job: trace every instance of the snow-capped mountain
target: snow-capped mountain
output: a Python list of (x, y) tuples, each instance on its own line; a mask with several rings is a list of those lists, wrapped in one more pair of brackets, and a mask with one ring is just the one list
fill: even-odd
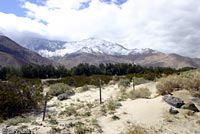
[(21, 38), (21, 40), (15, 40), (15, 41), (32, 50), (52, 60), (59, 65), (63, 65), (67, 67), (72, 67), (77, 65), (81, 63), (86, 63), (96, 65), (103, 63), (107, 64), (108, 63), (114, 63), (112, 64), (120, 63), (124, 63), (137, 64), (147, 66), (151, 66), (172, 67), (176, 68), (187, 67), (200, 67), (200, 59), (196, 59), (182, 56), (174, 54), (167, 54), (147, 48), (143, 49), (128, 49), (118, 44), (95, 38), (90, 38), (75, 42), (71, 42), (53, 41), (44, 39), (32, 38)]
[(50, 51), (46, 49), (39, 50), (38, 53), (46, 57), (59, 56), (63, 56), (67, 54), (76, 53), (98, 53), (103, 54), (116, 56), (133, 54), (150, 53), (154, 53), (158, 52), (150, 49), (128, 49), (118, 44), (95, 38), (88, 38), (90, 39), (85, 39), (80, 41), (74, 42), (69, 42), (64, 44), (62, 49), (58, 49), (54, 51)]

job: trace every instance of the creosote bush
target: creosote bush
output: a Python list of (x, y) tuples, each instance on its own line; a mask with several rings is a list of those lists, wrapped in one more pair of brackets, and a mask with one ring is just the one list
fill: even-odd
[(72, 88), (66, 84), (62, 83), (57, 83), (50, 86), (49, 94), (53, 96), (57, 96), (66, 92), (67, 91), (72, 90)]

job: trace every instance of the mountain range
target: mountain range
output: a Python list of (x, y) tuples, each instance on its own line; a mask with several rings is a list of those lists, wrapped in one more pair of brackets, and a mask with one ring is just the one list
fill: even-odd
[(14, 41), (7, 37), (3, 35), (0, 35), (0, 66), (19, 66), (27, 64), (31, 64), (44, 65), (52, 64), (52, 63), (49, 59), (45, 58), (34, 52), (21, 46)]
[[(8, 59), (11, 59), (16, 58), (18, 62), (9, 62), (8, 66), (12, 63), (15, 65), (30, 63), (39, 64), (49, 64), (50, 60), (57, 65), (63, 65), (70, 68), (77, 65), (81, 63), (87, 63), (95, 65), (102, 63), (126, 63), (137, 64), (145, 66), (152, 66), (171, 67), (175, 68), (190, 67), (200, 67), (200, 59), (196, 58), (185, 57), (177, 54), (168, 54), (147, 48), (141, 49), (129, 49), (117, 43), (114, 43), (99, 39), (95, 38), (83, 39), (85, 40), (71, 42), (50, 40), (45, 39), (35, 38), (28, 37), (14, 40), (22, 46), (20, 46), (16, 43), (5, 36), (0, 36), (5, 38), (10, 42), (4, 41), (5, 42), (0, 41), (1, 47), (4, 43), (4, 47), (10, 44), (14, 44), (18, 47), (20, 47), (19, 52), (18, 50), (18, 55), (14, 54), (10, 51), (9, 56), (12, 55), (12, 58), (8, 58), (7, 56), (7, 60), (1, 58), (1, 61), (9, 61)], [(38, 60), (35, 60), (29, 57), (34, 57)], [(26, 55), (24, 55), (24, 51), (27, 51)], [(4, 57), (6, 57), (5, 52), (4, 53)], [(27, 61), (26, 59), (32, 59)]]

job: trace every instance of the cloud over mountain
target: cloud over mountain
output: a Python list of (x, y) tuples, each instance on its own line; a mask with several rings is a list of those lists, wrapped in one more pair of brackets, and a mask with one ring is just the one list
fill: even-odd
[(39, 34), (51, 39), (57, 39), (70, 41), (79, 40), (91, 37), (96, 37), (110, 41), (119, 43), (129, 48), (152, 48), (163, 52), (178, 53), (187, 56), (196, 57), (200, 57), (199, 50), (200, 52), (200, 19), (197, 17), (200, 16), (200, 0), (178, 0), (174, 1), (164, 0), (93, 0), (49, 0), (45, 1), (41, 4), (28, 2), (30, 1), (23, 0), (22, 7), (26, 13), (26, 17), (21, 17), (11, 14), (0, 13), (1, 23), (0, 21), (0, 26), (5, 29), (11, 31), (10, 33), (14, 33), (13, 31), (22, 33), (27, 31), (31, 33)]

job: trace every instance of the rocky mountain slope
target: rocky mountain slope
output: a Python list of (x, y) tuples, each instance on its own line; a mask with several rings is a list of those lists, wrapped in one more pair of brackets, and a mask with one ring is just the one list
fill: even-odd
[(52, 62), (48, 59), (43, 57), (38, 54), (27, 49), (19, 45), (15, 42), (9, 38), (5, 36), (1, 35), (0, 36), (0, 65), (3, 66), (18, 66), (26, 64), (37, 64), (41, 65), (43, 64), (47, 65), (48, 64), (52, 64)]

